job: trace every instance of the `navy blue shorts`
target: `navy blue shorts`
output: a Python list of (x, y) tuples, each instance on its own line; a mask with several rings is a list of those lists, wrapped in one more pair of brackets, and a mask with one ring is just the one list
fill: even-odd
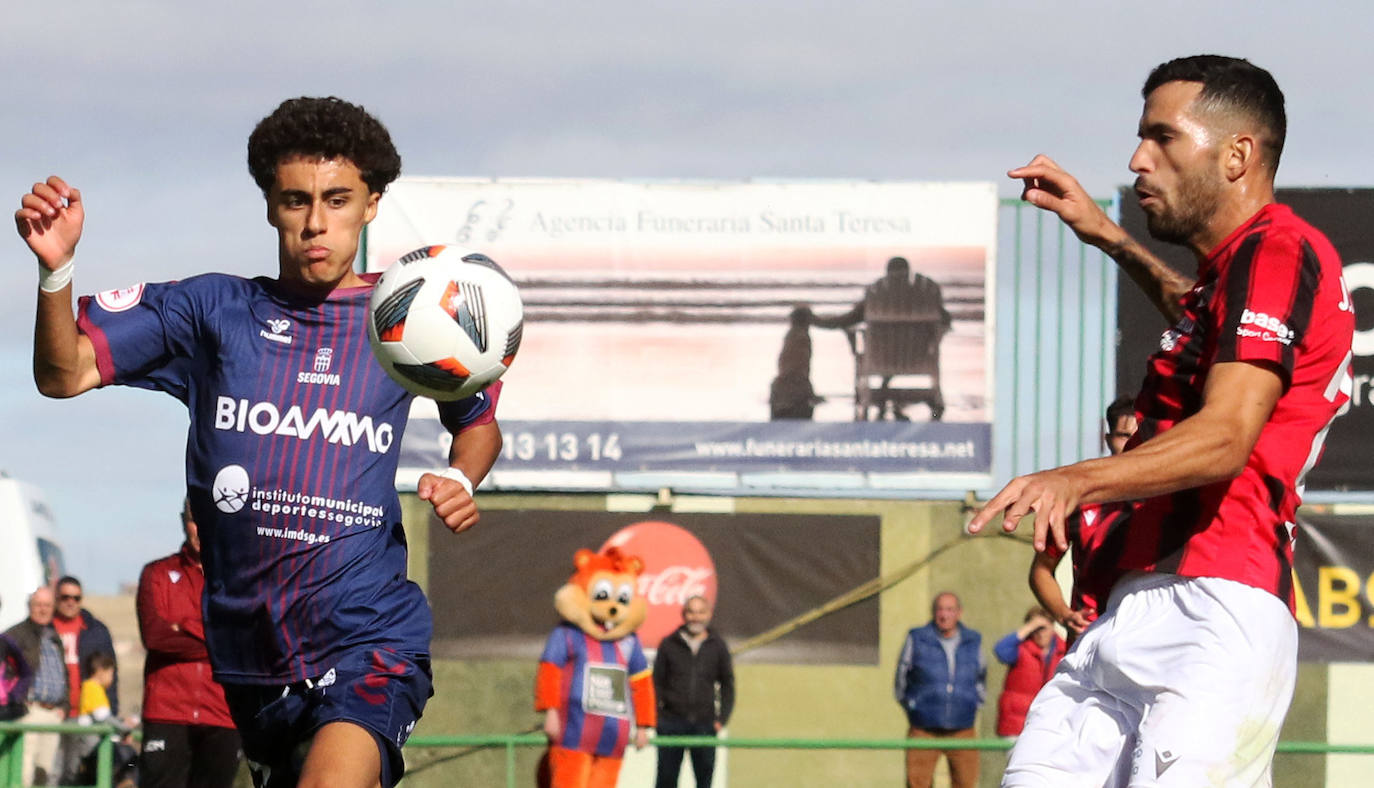
[(286, 685), (223, 684), (230, 711), (241, 736), (244, 755), (251, 765), (256, 788), (277, 788), (296, 785), (315, 732), (327, 723), (352, 722), (371, 732), (381, 752), (381, 785), (388, 788), (401, 780), (404, 770), (401, 748), (421, 715), (433, 688), (428, 656), (406, 655), (386, 649), (368, 649), (350, 654), (318, 678)]

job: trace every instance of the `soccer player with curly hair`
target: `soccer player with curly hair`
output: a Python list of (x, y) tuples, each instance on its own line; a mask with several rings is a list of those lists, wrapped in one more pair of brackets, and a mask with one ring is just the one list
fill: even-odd
[[(55, 176), (33, 186), (14, 215), (19, 233), (39, 260), (39, 286), (33, 374), (42, 394), (67, 398), (112, 383), (163, 391), (185, 402), (190, 416), (186, 462), (189, 505), (200, 530), (206, 585), (204, 604), (205, 638), (215, 677), (223, 686), (258, 786), (391, 786), (403, 773), (401, 749), (431, 694), (429, 608), (419, 587), (406, 579), (406, 548), (395, 481), (401, 440), (413, 395), (391, 381), (371, 355), (366, 336), (368, 298), (377, 276), (353, 270), (360, 237), (402, 164), (385, 127), (362, 108), (335, 98), (296, 98), (283, 103), (251, 132), (248, 165), (267, 202), (267, 220), (278, 234), (277, 276), (247, 279), (213, 272), (176, 282), (141, 284), (80, 299), (77, 316), (72, 311), (72, 259), (82, 231), (85, 205), (78, 190)], [(448, 469), (420, 477), (417, 493), (456, 534), (479, 519), (471, 488), (487, 474), (500, 451), (496, 386), (470, 398), (440, 405), (440, 418), (454, 436)]]

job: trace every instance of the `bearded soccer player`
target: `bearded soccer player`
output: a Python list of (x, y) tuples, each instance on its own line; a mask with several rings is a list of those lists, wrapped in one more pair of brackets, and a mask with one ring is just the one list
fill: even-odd
[(1087, 631), (1037, 698), (1010, 759), (1003, 786), (1077, 786), (1118, 784), (1116, 774), (1127, 774), (1130, 786), (1270, 785), (1272, 758), (1296, 679), (1297, 630), (1292, 614), (1291, 559), (1303, 478), (1318, 459), (1327, 428), (1348, 403), (1354, 318), (1337, 254), (1326, 238), (1274, 198), (1273, 184), (1286, 130), (1283, 95), (1269, 73), (1241, 59), (1198, 55), (1161, 64), (1146, 79), (1138, 146), (1129, 163), (1151, 236), (1190, 248), (1198, 262), (1196, 281), (1176, 274), (1111, 222), (1071, 176), (1044, 155), (1008, 174), (1025, 182), (1024, 199), (1057, 215), (1084, 241), (1111, 255), (1172, 323), (1149, 363), (1136, 408), (1139, 428), (1123, 453), (1013, 479), (969, 524), (976, 533), (1001, 514), (1006, 531), (1031, 515), (1036, 549), (1065, 545), (1064, 518), (1083, 504), (1134, 500), (1116, 528), (1124, 529), (1117, 564), (1122, 573), (1101, 616)]
[[(35, 333), (35, 380), (45, 396), (70, 397), (104, 385), (128, 385), (168, 392), (188, 406), (187, 477), (190, 510), (200, 528), (206, 584), (204, 606), (207, 649), (259, 786), (390, 786), (403, 772), (400, 749), (432, 693), (429, 660), (431, 614), (420, 588), (406, 579), (406, 549), (395, 482), (401, 438), (413, 396), (389, 379), (370, 354), (365, 328), (373, 276), (352, 269), (362, 229), (375, 216), (382, 193), (400, 173), (400, 159), (385, 128), (363, 109), (335, 98), (287, 100), (257, 125), (248, 142), (249, 169), (266, 199), (267, 221), (278, 232), (278, 275), (249, 279), (211, 273), (172, 283), (139, 285), (82, 299), (73, 320), (71, 270), (85, 215), (80, 192), (56, 176), (33, 186), (15, 215), (18, 231), (38, 258), (40, 286)], [(439, 408), (442, 421), (454, 435), (449, 469), (420, 477), (418, 491), (451, 530), (461, 532), (479, 519), (471, 491), (493, 465), (501, 444), (494, 389)]]

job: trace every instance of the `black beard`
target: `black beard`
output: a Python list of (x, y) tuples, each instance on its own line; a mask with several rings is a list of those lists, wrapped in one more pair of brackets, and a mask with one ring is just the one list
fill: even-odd
[(1199, 173), (1181, 181), (1178, 192), (1177, 209), (1157, 214), (1146, 213), (1147, 229), (1151, 237), (1163, 242), (1178, 245), (1185, 245), (1200, 233), (1217, 210), (1221, 200), (1221, 190), (1219, 184), (1206, 173)]

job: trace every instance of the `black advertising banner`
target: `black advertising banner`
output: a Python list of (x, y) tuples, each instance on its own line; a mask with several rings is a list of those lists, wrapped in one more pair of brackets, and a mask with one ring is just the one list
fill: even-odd
[[(481, 525), (456, 538), (437, 521), (430, 522), (429, 595), (435, 618), (434, 654), (442, 658), (518, 657), (536, 660), (557, 619), (552, 596), (573, 574), (573, 554), (580, 548), (597, 550), (610, 543), (646, 562), (637, 590), (648, 602), (649, 616), (638, 632), (646, 648), (653, 648), (681, 623), (680, 609), (687, 598), (699, 594), (717, 603), (713, 627), (733, 645), (803, 614), (879, 575), (880, 519), (875, 516), (824, 515), (639, 513), (525, 510), (484, 510)], [(878, 599), (874, 597), (816, 620), (746, 655), (747, 660), (780, 663), (876, 664), (878, 660)]]
[[(1329, 237), (1343, 260), (1345, 279), (1355, 306), (1356, 320), (1353, 369), (1354, 385), (1350, 411), (1335, 422), (1327, 436), (1323, 458), (1307, 477), (1307, 489), (1338, 490), (1374, 490), (1374, 464), (1367, 461), (1367, 447), (1374, 436), (1374, 408), (1370, 404), (1370, 384), (1374, 377), (1374, 222), (1374, 189), (1279, 189), (1276, 198)], [(1120, 393), (1135, 393), (1142, 382), (1147, 357), (1158, 348), (1160, 336), (1169, 326), (1127, 276), (1118, 279), (1118, 311), (1117, 386)], [(1149, 238), (1144, 215), (1131, 188), (1123, 187), (1120, 192), (1121, 226), (1172, 267), (1190, 277), (1196, 277), (1196, 259), (1183, 247), (1164, 244)]]
[(1312, 662), (1374, 662), (1374, 559), (1374, 515), (1304, 515), (1300, 517), (1299, 535), (1295, 555), (1295, 576), (1296, 614), (1300, 627), (1300, 660)]

